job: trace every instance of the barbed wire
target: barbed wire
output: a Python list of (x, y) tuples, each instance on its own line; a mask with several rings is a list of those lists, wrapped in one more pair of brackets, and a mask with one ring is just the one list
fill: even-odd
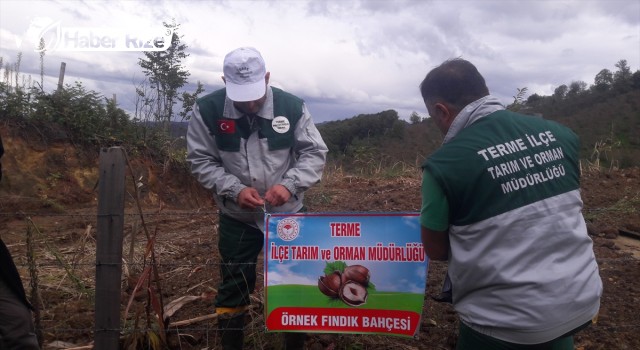
[[(80, 262), (72, 264), (76, 269), (80, 267), (113, 266), (143, 267), (150, 266), (154, 266), (160, 268), (168, 267), (173, 269), (178, 268), (195, 268), (218, 267), (226, 265), (259, 265), (260, 263), (245, 262), (247, 263), (239, 262), (228, 263), (220, 262), (211, 262), (175, 263), (165, 263), (167, 262), (153, 264), (149, 262), (145, 263), (141, 262), (109, 263), (95, 263), (91, 262), (85, 263)], [(640, 259), (629, 256), (617, 258), (598, 258), (596, 259), (598, 263), (606, 263), (613, 262), (617, 263), (622, 262), (640, 262)], [(62, 267), (62, 264), (58, 263), (37, 263), (36, 267), (41, 268), (58, 267)], [(25, 263), (20, 263), (16, 262), (16, 266), (24, 268), (28, 267), (29, 265)]]
[[(87, 229), (80, 227), (76, 228), (58, 227), (57, 224), (44, 224), (38, 221), (38, 217), (65, 217), (91, 219), (91, 224), (97, 226), (95, 221), (100, 217), (97, 213), (68, 213), (46, 212), (20, 212), (11, 213), (5, 212), (0, 212), (0, 216), (25, 218), (25, 226), (35, 225), (46, 228), (55, 225), (56, 230), (82, 230)], [(204, 208), (177, 211), (175, 210), (142, 212), (142, 215), (149, 217), (189, 217), (200, 216), (211, 217), (214, 219), (218, 219), (219, 211), (214, 208)], [(198, 266), (203, 267), (211, 266), (215, 267), (220, 265), (220, 263), (174, 263), (165, 262), (155, 265), (158, 267), (178, 268), (182, 267), (185, 268)], [(639, 261), (631, 256), (626, 256), (617, 258), (597, 258), (598, 263)], [(161, 244), (173, 242), (175, 238), (174, 236), (165, 236), (160, 233), (154, 237), (156, 244)], [(150, 262), (143, 262), (127, 261), (122, 263), (117, 263), (116, 265), (125, 265), (135, 268), (141, 266), (147, 266)], [(582, 210), (589, 212), (612, 211), (627, 211), (623, 209), (611, 208), (591, 208)], [(89, 267), (94, 268), (98, 264), (75, 261), (74, 268)], [(50, 267), (60, 267), (61, 263), (47, 263), (41, 261), (37, 263), (37, 267), (47, 268)], [(137, 235), (133, 243), (147, 242), (147, 238), (142, 235)], [(139, 217), (141, 213), (123, 213), (127, 217)], [(76, 255), (86, 252), (87, 248), (83, 248), (75, 251)], [(127, 234), (124, 238), (127, 242), (131, 242), (131, 235)], [(262, 214), (265, 212), (261, 209), (253, 211), (254, 214)], [(14, 245), (24, 245), (24, 242), (19, 242)], [(105, 216), (116, 216), (113, 214), (109, 214)], [(28, 265), (24, 264), (19, 266), (24, 267)], [(11, 234), (16, 234), (15, 229)], [(39, 241), (43, 239), (37, 239), (34, 241)], [(158, 223), (149, 222), (155, 225)]]
[[(5, 212), (0, 212), (0, 216), (11, 217), (18, 217), (20, 218), (29, 217), (96, 217), (100, 215), (96, 213), (79, 214), (81, 213), (68, 214), (56, 213), (20, 212), (13, 212), (9, 213)], [(167, 212), (163, 211), (161, 212), (143, 212), (142, 215), (147, 216), (182, 216), (205, 215), (217, 215), (218, 211), (202, 212), (192, 212), (188, 213), (182, 212)], [(124, 213), (123, 216), (140, 216), (140, 213)], [(119, 214), (104, 214), (102, 216), (115, 216)], [(256, 211), (254, 212), (248, 212), (258, 214), (264, 212), (260, 211)]]
[[(42, 329), (54, 333), (64, 333), (73, 332), (77, 333), (96, 332), (112, 332), (116, 331), (121, 332), (134, 332), (132, 331), (141, 332), (157, 332), (156, 328), (143, 327), (132, 329), (128, 329), (124, 327), (118, 328), (101, 328), (99, 329), (91, 327), (83, 328), (71, 328), (54, 327)], [(640, 328), (640, 324), (610, 325), (603, 325), (599, 322), (590, 326), (592, 330), (596, 330), (617, 331), (622, 329), (625, 332)], [(171, 325), (169, 322), (169, 332), (173, 329), (179, 329), (184, 332), (185, 331), (197, 332), (210, 331), (214, 332), (217, 331), (217, 327), (196, 326), (198, 327), (190, 326)], [(212, 323), (216, 322), (215, 319), (202, 321)], [(226, 328), (230, 330), (234, 329), (238, 330), (247, 329), (246, 328)], [(317, 332), (309, 332), (312, 333), (324, 333), (321, 331)], [(359, 333), (352, 333), (353, 335), (357, 335)]]
[[(136, 212), (126, 212), (122, 215), (136, 217), (141, 215), (148, 216), (183, 216), (206, 215), (219, 215), (219, 210), (213, 207), (211, 208), (204, 208), (193, 210), (188, 210), (178, 211), (172, 210), (168, 211), (160, 210), (162, 211), (144, 212), (140, 213)], [(19, 217), (17, 218), (31, 217), (98, 217), (97, 208), (96, 212), (86, 213), (67, 213), (45, 212), (27, 212), (23, 211), (9, 212), (0, 212), (0, 217)], [(583, 208), (582, 212), (597, 212), (601, 211), (622, 212), (629, 212), (629, 208), (612, 208)], [(391, 211), (377, 210), (356, 211), (357, 213), (372, 212), (387, 212), (391, 213), (402, 212), (414, 212), (419, 210), (411, 209), (406, 210)], [(261, 208), (260, 210), (235, 212), (231, 211), (230, 214), (263, 214), (264, 212)], [(115, 216), (120, 214), (102, 214), (102, 216)], [(344, 214), (344, 212), (331, 212), (320, 212), (327, 213)], [(136, 209), (131, 208), (132, 211)]]

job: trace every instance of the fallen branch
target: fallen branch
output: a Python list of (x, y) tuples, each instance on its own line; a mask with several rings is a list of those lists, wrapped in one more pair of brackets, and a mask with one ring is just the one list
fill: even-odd
[(636, 240), (640, 240), (640, 233), (635, 232), (630, 230), (620, 229), (619, 230), (620, 235), (621, 235), (636, 239)]
[(204, 321), (212, 319), (216, 319), (218, 318), (218, 314), (216, 314), (218, 313), (201, 316), (194, 318), (170, 323), (170, 327), (175, 327), (187, 325)]

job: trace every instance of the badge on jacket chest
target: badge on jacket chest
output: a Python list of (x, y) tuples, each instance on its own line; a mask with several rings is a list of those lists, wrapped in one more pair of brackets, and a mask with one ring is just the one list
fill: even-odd
[(280, 134), (285, 133), (290, 129), (290, 125), (289, 121), (286, 117), (282, 116), (276, 116), (272, 121), (272, 126), (273, 130)]

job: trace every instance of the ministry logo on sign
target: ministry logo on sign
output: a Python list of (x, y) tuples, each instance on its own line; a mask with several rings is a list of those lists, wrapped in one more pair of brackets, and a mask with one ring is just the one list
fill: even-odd
[(299, 225), (297, 221), (289, 218), (285, 218), (278, 222), (277, 230), (277, 234), (279, 238), (285, 241), (291, 241), (298, 237), (299, 233)]

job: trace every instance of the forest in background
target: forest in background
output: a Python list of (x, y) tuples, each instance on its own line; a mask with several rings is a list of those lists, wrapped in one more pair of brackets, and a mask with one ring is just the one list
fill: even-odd
[[(163, 23), (173, 31), (172, 45), (165, 51), (144, 52), (138, 63), (145, 77), (136, 87), (135, 109), (131, 114), (118, 107), (115, 98), (105, 97), (99, 92), (86, 89), (80, 81), (62, 86), (51, 92), (44, 90), (44, 50), (40, 56), (40, 80), (20, 73), (21, 53), (12, 64), (0, 58), (0, 70), (3, 76), (0, 86), (0, 120), (17, 133), (26, 133), (36, 142), (46, 145), (53, 142), (68, 142), (96, 152), (101, 148), (117, 145), (125, 148), (129, 154), (148, 156), (163, 164), (172, 164), (187, 170), (185, 145), (186, 125), (194, 102), (205, 90), (199, 81), (195, 92), (188, 92), (180, 90), (188, 83), (189, 72), (182, 62), (190, 55), (178, 32), (179, 23)], [(640, 70), (633, 71), (624, 58), (615, 63), (616, 70), (603, 69), (595, 75), (592, 86), (583, 81), (572, 81), (558, 86), (550, 96), (528, 95), (526, 87), (518, 88), (508, 109), (557, 121), (570, 127), (580, 136), (582, 143), (581, 157), (590, 167), (625, 168), (640, 164)], [(391, 176), (417, 169), (425, 158), (441, 144), (442, 136), (429, 118), (422, 118), (415, 110), (406, 122), (393, 109), (373, 114), (360, 114), (347, 119), (322, 123), (317, 126), (329, 148), (329, 165), (343, 171), (360, 174), (379, 174)]]

